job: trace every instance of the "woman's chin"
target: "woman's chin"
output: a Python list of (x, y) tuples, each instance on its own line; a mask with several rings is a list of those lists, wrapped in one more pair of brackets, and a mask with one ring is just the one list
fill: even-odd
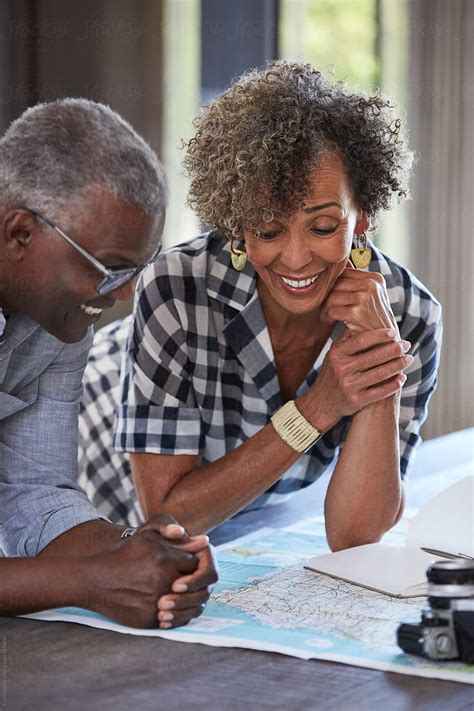
[(273, 299), (278, 302), (283, 309), (289, 313), (298, 314), (312, 313), (320, 309), (321, 306), (328, 294), (326, 272), (324, 272), (314, 283), (302, 288), (296, 288), (284, 283), (282, 279), (278, 277), (273, 282), (271, 291)]

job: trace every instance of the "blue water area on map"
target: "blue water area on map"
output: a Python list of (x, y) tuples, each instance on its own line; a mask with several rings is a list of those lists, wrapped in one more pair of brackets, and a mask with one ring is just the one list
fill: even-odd
[[(260, 536), (257, 540), (237, 541), (222, 549), (218, 549), (218, 561), (232, 561), (243, 563), (261, 565), (269, 565), (273, 567), (289, 566), (295, 564), (304, 559), (328, 550), (327, 540), (324, 534), (309, 536), (305, 534), (274, 529)], [(285, 559), (283, 563), (282, 556)]]
[(275, 564), (269, 561), (260, 560), (258, 565), (253, 563), (249, 564), (231, 561), (219, 560), (219, 582), (224, 583), (233, 582), (242, 584), (248, 582), (257, 577), (261, 577), (272, 573), (276, 570)]
[(82, 617), (103, 620), (101, 621), (113, 622), (113, 620), (93, 611), (81, 608), (71, 607), (63, 607), (61, 608), (57, 608), (51, 611), (53, 612), (60, 613), (69, 615), (73, 615), (77, 617)]
[[(231, 634), (234, 639), (246, 640), (251, 639), (265, 643), (273, 643), (290, 647), (296, 649), (301, 649), (303, 644), (309, 651), (314, 652), (315, 644), (307, 644), (312, 639), (317, 639), (317, 630), (301, 628), (270, 627), (258, 621), (251, 615), (229, 605), (212, 601), (207, 604), (205, 616), (230, 621), (229, 627), (213, 632), (217, 637)], [(356, 654), (361, 652), (361, 642), (351, 642), (346, 640), (341, 644), (338, 640), (327, 635), (321, 635), (325, 649), (323, 651), (334, 653)], [(57, 608), (55, 612), (72, 615), (78, 618), (96, 619), (108, 622), (113, 622), (109, 618), (89, 610), (71, 607)], [(202, 635), (202, 630), (196, 629), (191, 626), (183, 627), (181, 631), (187, 634)], [(376, 656), (382, 660), (386, 660), (386, 654), (382, 653)], [(176, 629), (172, 632), (178, 635), (180, 630)], [(370, 656), (374, 656), (373, 650)]]
[[(297, 650), (307, 650), (312, 656), (319, 649), (321, 654), (337, 654), (355, 658), (362, 653), (368, 653), (363, 644), (356, 640), (342, 640), (324, 633), (318, 634), (318, 629), (278, 627), (268, 626), (257, 620), (251, 615), (226, 604), (211, 601), (206, 608), (206, 617), (219, 618), (223, 620), (229, 620), (229, 626), (212, 634), (216, 636), (231, 636), (235, 641), (240, 640), (245, 641), (251, 639), (267, 645), (272, 644), (283, 646)], [(390, 661), (396, 652), (396, 646), (392, 650), (382, 650), (370, 649), (370, 658), (385, 662)], [(182, 630), (195, 635), (202, 634), (201, 630), (188, 626)]]

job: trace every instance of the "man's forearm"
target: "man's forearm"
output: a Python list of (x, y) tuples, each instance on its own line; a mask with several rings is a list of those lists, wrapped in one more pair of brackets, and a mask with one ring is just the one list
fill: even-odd
[(102, 551), (110, 547), (119, 542), (121, 534), (125, 530), (125, 526), (120, 526), (101, 520), (95, 520), (80, 524), (70, 529), (52, 541), (40, 554), (42, 558), (50, 556), (56, 556), (91, 555)]
[(47, 608), (74, 605), (80, 606), (84, 604), (83, 594), (84, 588), (84, 577), (83, 562), (79, 560), (58, 558), (49, 560), (12, 558), (14, 559), (0, 559), (0, 615), (6, 615), (25, 614)]

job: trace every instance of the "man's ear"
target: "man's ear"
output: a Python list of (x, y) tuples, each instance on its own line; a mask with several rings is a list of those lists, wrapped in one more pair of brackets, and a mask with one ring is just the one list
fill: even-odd
[(38, 227), (35, 218), (29, 211), (20, 209), (11, 209), (6, 212), (1, 219), (1, 236), (3, 244), (3, 250), (6, 257), (13, 262), (21, 261), (24, 257), (32, 241), (33, 236)]
[(367, 232), (370, 228), (370, 219), (367, 213), (363, 210), (359, 210), (357, 219), (355, 227), (355, 234), (361, 235)]

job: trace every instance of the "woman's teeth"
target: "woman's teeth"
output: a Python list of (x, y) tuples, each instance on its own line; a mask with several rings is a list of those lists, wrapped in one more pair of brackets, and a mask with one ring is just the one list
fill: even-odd
[(317, 274), (317, 275), (310, 278), (303, 279), (297, 280), (289, 279), (282, 276), (281, 278), (284, 283), (294, 288), (304, 288), (314, 283), (318, 278), (321, 274)]
[(88, 315), (90, 316), (99, 315), (102, 313), (103, 309), (97, 308), (91, 307), (93, 306), (88, 306), (84, 304), (80, 304), (80, 309)]

